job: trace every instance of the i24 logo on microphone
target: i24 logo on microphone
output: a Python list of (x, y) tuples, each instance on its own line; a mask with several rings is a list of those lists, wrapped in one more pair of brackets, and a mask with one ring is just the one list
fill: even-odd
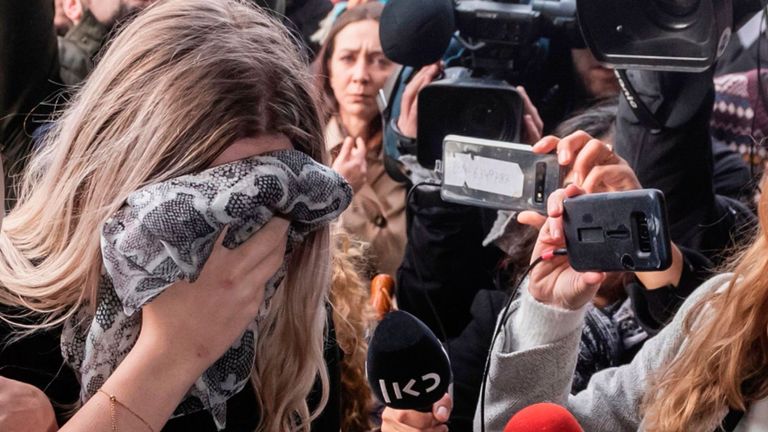
[[(383, 379), (379, 379), (379, 383), (383, 398), (385, 403), (392, 403), (389, 390), (390, 387), (395, 400), (401, 400), (409, 396), (404, 396), (404, 394), (414, 397), (419, 397), (422, 393), (413, 388), (417, 383), (417, 379), (410, 379), (403, 387), (397, 382), (393, 382), (389, 386)], [(424, 393), (429, 393), (436, 389), (440, 384), (441, 380), (439, 375), (436, 373), (429, 373), (421, 377), (421, 383), (425, 388)]]

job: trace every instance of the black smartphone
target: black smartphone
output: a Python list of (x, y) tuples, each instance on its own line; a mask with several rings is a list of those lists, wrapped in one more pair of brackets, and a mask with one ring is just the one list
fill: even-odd
[(564, 200), (564, 226), (569, 262), (574, 269), (580, 271), (659, 271), (667, 269), (671, 264), (671, 247), (664, 196), (661, 191), (654, 189), (642, 189), (631, 191), (592, 194), (579, 196)]
[(546, 205), (549, 194), (561, 186), (561, 168), (554, 154), (537, 154), (532, 152), (530, 145), (452, 135), (447, 135), (443, 143), (443, 158), (439, 164), (443, 179), (441, 190), (441, 198), (445, 201), (504, 210), (533, 210), (543, 214), (546, 213)]

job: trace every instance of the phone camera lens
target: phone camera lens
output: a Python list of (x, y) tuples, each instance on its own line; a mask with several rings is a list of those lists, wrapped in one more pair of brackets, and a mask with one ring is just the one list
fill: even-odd
[(630, 270), (634, 270), (635, 266), (634, 260), (632, 258), (629, 254), (624, 254), (621, 258), (621, 262), (625, 269)]

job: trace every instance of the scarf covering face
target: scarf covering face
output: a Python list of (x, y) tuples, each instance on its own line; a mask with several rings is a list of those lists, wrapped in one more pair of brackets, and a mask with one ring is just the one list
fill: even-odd
[[(231, 249), (242, 244), (276, 214), (290, 220), (285, 260), (280, 270), (266, 283), (264, 301), (258, 315), (239, 340), (199, 378), (173, 414), (177, 416), (205, 409), (210, 410), (219, 429), (225, 428), (227, 399), (241, 391), (248, 382), (254, 361), (258, 323), (267, 314), (270, 301), (285, 274), (291, 253), (310, 232), (328, 224), (339, 216), (351, 202), (352, 190), (341, 176), (303, 153), (293, 150), (284, 150), (233, 162), (212, 168), (198, 174), (187, 175), (146, 187), (131, 194), (122, 208), (105, 223), (101, 235), (101, 249), (104, 263), (95, 315), (82, 308), (65, 323), (62, 335), (62, 351), (66, 360), (80, 376), (82, 402), (95, 394), (135, 344), (141, 327), (141, 314), (136, 312), (178, 280), (196, 281), (222, 229), (229, 227), (222, 244)], [(203, 315), (189, 319), (207, 319)]]

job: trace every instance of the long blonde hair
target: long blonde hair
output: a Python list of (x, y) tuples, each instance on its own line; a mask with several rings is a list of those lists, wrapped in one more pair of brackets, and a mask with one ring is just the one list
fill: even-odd
[[(130, 193), (146, 185), (204, 169), (236, 139), (274, 133), (286, 134), (296, 149), (326, 163), (321, 120), (313, 80), (297, 45), (280, 23), (240, 0), (165, 0), (150, 7), (119, 32), (88, 79), (53, 126), (40, 151), (32, 159), (23, 178), (17, 205), (4, 221), (0, 238), (0, 302), (36, 312), (46, 317), (38, 327), (59, 325), (81, 307), (95, 307), (102, 260), (99, 245), (101, 224), (120, 207)], [(327, 401), (327, 371), (322, 357), (325, 308), (330, 281), (329, 230), (325, 229), (310, 235), (296, 252), (286, 279), (278, 290), (259, 336), (253, 379), (262, 415), (260, 430), (308, 430), (310, 419), (316, 417)], [(305, 400), (318, 376), (323, 386), (321, 402), (311, 415)]]
[(345, 432), (365, 432), (372, 429), (370, 418), (372, 407), (372, 395), (365, 376), (365, 364), (368, 346), (367, 337), (375, 321), (375, 315), (369, 301), (369, 289), (361, 274), (366, 265), (365, 252), (366, 245), (353, 239), (341, 229), (333, 233), (334, 254), (332, 258), (333, 266), (330, 298), (333, 309), (333, 320), (338, 344), (343, 353), (341, 364), (341, 430)]
[[(647, 430), (657, 432), (677, 432), (714, 429), (728, 408), (746, 410), (749, 403), (768, 397), (768, 231), (768, 194), (763, 192), (758, 209), (760, 225), (753, 243), (736, 257), (731, 265), (734, 275), (727, 289), (708, 294), (692, 308), (685, 321), (686, 343), (681, 353), (662, 371), (658, 373), (644, 398), (644, 416)], [(763, 177), (762, 191), (768, 191), (768, 177)]]

